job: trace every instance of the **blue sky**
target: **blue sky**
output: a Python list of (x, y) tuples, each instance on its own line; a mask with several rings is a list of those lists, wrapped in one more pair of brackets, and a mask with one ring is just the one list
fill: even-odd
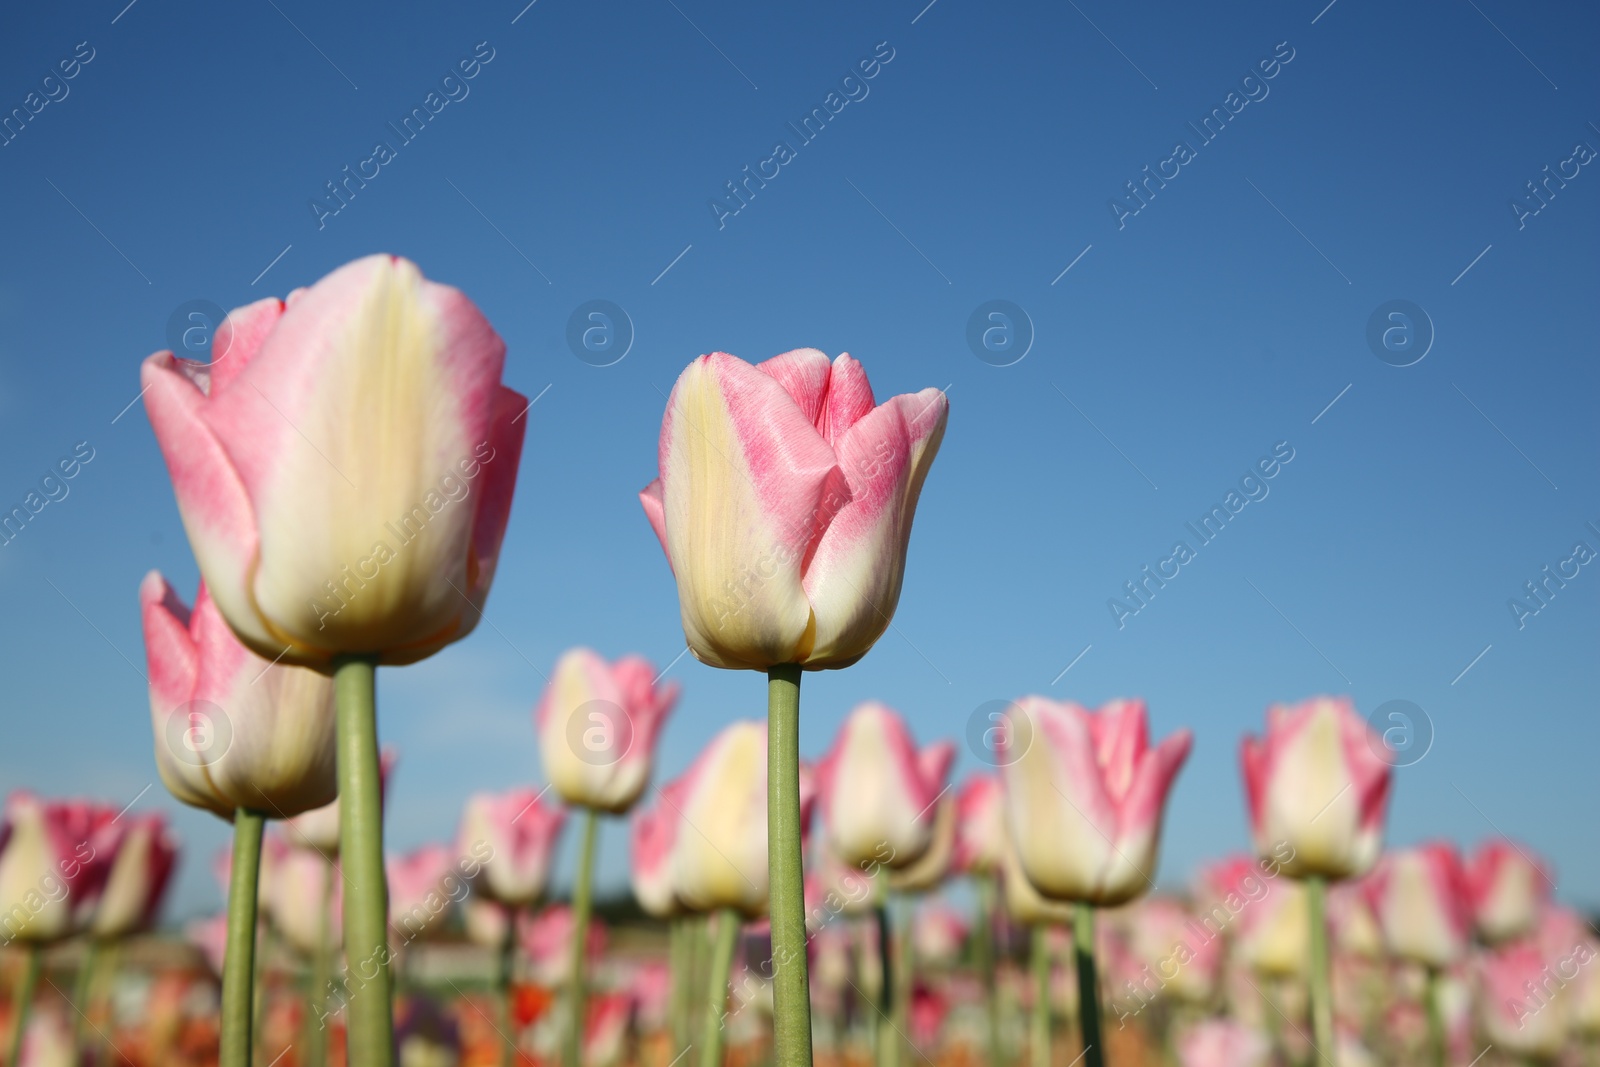
[[(1599, 149), (1594, 11), (1568, 1), (1529, 18), (1501, 0), (1381, 8), (1361, 0), (1228, 7), (825, 3), (776, 10), (704, 0), (333, 6), (276, 0), (226, 10), (163, 0), (13, 10), (0, 20), (0, 113), (37, 108), (0, 149), (7, 255), (0, 259), (0, 496), (8, 509), (81, 441), (95, 456), (0, 555), (0, 637), (8, 706), (0, 785), (106, 797), (171, 810), (190, 847), (171, 915), (193, 914), (218, 903), (202, 858), (227, 839), (222, 823), (173, 803), (155, 778), (136, 601), (139, 577), (158, 566), (190, 596), (197, 579), (157, 447), (137, 396), (137, 369), (191, 300), (231, 307), (310, 283), (344, 261), (379, 250), (403, 255), (474, 297), (508, 342), (507, 382), (537, 401), (487, 627), (420, 666), (382, 672), (381, 733), (401, 750), (388, 827), (397, 848), (451, 835), (466, 793), (540, 779), (530, 712), (555, 656), (576, 642), (669, 663), (683, 647), (672, 580), (634, 495), (651, 477), (664, 396), (690, 358), (718, 348), (754, 360), (803, 345), (860, 357), (879, 395), (949, 386), (950, 428), (922, 497), (896, 626), (857, 668), (806, 677), (802, 746), (819, 755), (854, 702), (877, 697), (906, 713), (920, 738), (961, 737), (979, 705), (1033, 691), (1093, 702), (1143, 695), (1159, 733), (1189, 724), (1198, 740), (1170, 804), (1161, 881), (1247, 841), (1235, 749), (1269, 702), (1348, 691), (1363, 712), (1409, 700), (1432, 722), (1432, 749), (1397, 775), (1390, 840), (1513, 834), (1553, 859), (1564, 900), (1600, 905), (1594, 834), (1600, 568), (1585, 566), (1520, 626), (1507, 602), (1582, 541), (1600, 551), (1594, 352), (1600, 176), (1573, 148)], [(678, 773), (722, 722), (764, 714), (762, 679), (684, 660), (671, 669), (687, 693), (661, 744), (661, 770)], [(1120, 622), (1108, 604), (1282, 441), (1294, 457), (1144, 608)], [(625, 359), (600, 368), (568, 349), (568, 316), (591, 299), (623, 307), (636, 335)], [(1425, 358), (1400, 368), (1368, 347), (1368, 319), (1393, 299), (1422, 308), (1434, 336)], [(1025, 358), (980, 360), (967, 342), (969, 317), (991, 299), (1023, 308), (1034, 336)], [(310, 205), (382, 140), (394, 153), (335, 215)], [(791, 151), (735, 215), (724, 184), (764, 166), (782, 140)], [(622, 826), (605, 827), (601, 884), (625, 876)], [(439, 111), (407, 144), (392, 128), (433, 92)], [(789, 125), (818, 108), (838, 110), (807, 144)], [(1526, 184), (1566, 173), (1536, 201)], [(476, 55), (474, 78), (442, 80)], [(1217, 108), (1209, 143), (1194, 129)]]

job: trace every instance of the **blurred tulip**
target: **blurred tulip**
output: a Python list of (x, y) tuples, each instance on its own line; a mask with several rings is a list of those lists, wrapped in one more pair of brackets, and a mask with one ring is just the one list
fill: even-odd
[(773, 665), (799, 663), (810, 669), (846, 667), (864, 655), (887, 628), (897, 605), (916, 500), (944, 433), (949, 403), (939, 389), (900, 395), (877, 407), (862, 365), (846, 354), (832, 362), (816, 349), (798, 349), (753, 366), (723, 352), (700, 357), (682, 373), (667, 404), (658, 449), (660, 477), (641, 493), (641, 502), (676, 574), (684, 636), (697, 658), (715, 667), (764, 670)]
[(912, 919), (911, 936), (914, 957), (919, 963), (940, 967), (951, 965), (958, 961), (970, 931), (967, 919), (958, 911), (943, 901), (931, 900), (918, 907)]
[(1393, 767), (1379, 754), (1385, 750), (1379, 736), (1357, 715), (1349, 698), (1316, 697), (1296, 705), (1273, 705), (1267, 711), (1267, 728), (1263, 737), (1246, 736), (1242, 742), (1241, 759), (1252, 831), (1259, 855), (1275, 854), (1283, 843), (1291, 847), (1291, 858), (1284, 862), (1285, 873), (1294, 878), (1319, 877), (1338, 880), (1363, 874), (1375, 863), (1379, 853)]
[(672, 989), (672, 977), (670, 967), (660, 960), (633, 961), (626, 970), (624, 981), (627, 993), (632, 1002), (639, 1028), (646, 1035), (664, 1030), (668, 1026)]
[(151, 926), (163, 900), (177, 858), (178, 842), (168, 828), (165, 816), (159, 813), (126, 817), (122, 841), (111, 864), (104, 891), (90, 925), (90, 933), (97, 938), (118, 938), (146, 930)]
[(451, 904), (465, 895), (466, 885), (458, 876), (455, 849), (445, 845), (430, 843), (403, 855), (391, 857), (386, 865), (389, 896), (389, 912), (391, 927), (400, 940), (407, 943), (435, 928), (448, 916)]
[(312, 849), (290, 847), (283, 850), (277, 861), (271, 882), (263, 882), (261, 890), (262, 906), (278, 931), (293, 948), (308, 957), (313, 957), (322, 949), (337, 951), (343, 941), (343, 910), (341, 893), (328, 891), (330, 886), (336, 890), (342, 877), (339, 865)]
[(1193, 737), (1183, 728), (1151, 748), (1144, 702), (1137, 700), (1116, 700), (1093, 712), (1072, 704), (1031, 695), (1016, 702), (1017, 711), (1027, 717), (1026, 741), (1012, 733), (1002, 735), (996, 749), (1001, 759), (1008, 828), (1024, 871), (1040, 893), (1051, 898), (1111, 907), (1132, 900), (1152, 887), (1165, 802), (1190, 749)]
[[(340, 848), (340, 804), (336, 795), (333, 801), (287, 820), (286, 831), (289, 841), (296, 846), (315, 849), (331, 856), (337, 854)], [(380, 753), (379, 768), (379, 785), (380, 803), (386, 798), (388, 784), (399, 757), (394, 747), (384, 747)]]
[(653, 918), (664, 919), (676, 917), (681, 911), (672, 876), (672, 854), (681, 818), (675, 795), (682, 790), (677, 782), (661, 788), (661, 798), (657, 804), (636, 810), (631, 818), (630, 839), (630, 878), (635, 897), (642, 909)]
[(215, 975), (220, 978), (223, 968), (227, 937), (227, 916), (225, 912), (207, 918), (192, 920), (183, 927), (185, 940), (199, 950)]
[(1231, 933), (1238, 958), (1258, 974), (1275, 977), (1303, 977), (1309, 950), (1309, 921), (1305, 887), (1300, 884), (1267, 872), (1275, 870), (1264, 861), (1238, 855), (1206, 866), (1199, 877), (1200, 921), (1204, 930)]
[[(726, 906), (753, 918), (767, 912), (769, 877), (767, 850), (767, 794), (766, 725), (751, 721), (735, 721), (717, 734), (678, 782), (678, 791), (673, 793), (685, 827), (674, 839), (671, 875), (680, 901), (693, 912), (709, 912)], [(802, 828), (809, 820), (810, 797), (803, 774), (800, 803)]]
[(536, 710), (535, 722), (545, 773), (552, 787), (569, 804), (617, 814), (631, 808), (649, 782), (658, 735), (681, 690), (675, 681), (656, 687), (657, 670), (641, 656), (626, 656), (611, 665), (590, 649), (575, 647), (558, 660)]
[(497, 902), (515, 906), (531, 905), (543, 895), (547, 885), (554, 853), (567, 813), (542, 801), (540, 792), (526, 787), (511, 789), (502, 794), (476, 793), (467, 801), (457, 839), (458, 856), (473, 879), (478, 892)]
[(31, 1013), (22, 1045), (18, 1067), (75, 1067), (77, 1051), (73, 1028), (65, 1011), (50, 1002), (43, 1002)]
[(471, 894), (463, 901), (463, 927), (468, 940), (477, 945), (498, 950), (504, 947), (512, 933), (513, 911), (510, 907), (476, 894)]
[(951, 1002), (940, 991), (924, 982), (916, 982), (911, 990), (909, 1007), (910, 1039), (914, 1047), (920, 1049), (936, 1049), (945, 1023), (951, 1013)]
[(1486, 943), (1499, 944), (1531, 932), (1537, 924), (1541, 910), (1551, 897), (1553, 882), (1548, 866), (1522, 845), (1504, 838), (1491, 838), (1482, 843), (1467, 863), (1465, 876), (1473, 917), (1479, 935)]
[(1382, 959), (1385, 954), (1385, 941), (1375, 913), (1366, 881), (1339, 883), (1328, 890), (1327, 917), (1332, 947), (1337, 957), (1344, 956), (1371, 961)]
[(1075, 920), (1075, 910), (1072, 904), (1047, 899), (1038, 892), (1024, 871), (1017, 853), (1008, 836), (1002, 868), (1003, 898), (1006, 912), (1013, 921), (1025, 926), (1046, 925), (1071, 926)]
[[(1567, 956), (1556, 956), (1544, 950), (1536, 938), (1529, 938), (1482, 953), (1477, 966), (1479, 1019), (1486, 1037), (1504, 1052), (1543, 1063), (1554, 1061), (1567, 1046), (1571, 1007), (1566, 975), (1556, 975), (1556, 968), (1570, 968), (1573, 978), (1585, 964)], [(1590, 967), (1594, 962), (1591, 955), (1585, 958)]]
[(1267, 1067), (1272, 1061), (1272, 1047), (1265, 1035), (1236, 1021), (1224, 1019), (1209, 1019), (1182, 1030), (1177, 1039), (1178, 1056), (1182, 1067)]
[(1582, 940), (1583, 952), (1574, 951), (1573, 958), (1581, 966), (1572, 991), (1571, 1022), (1574, 1032), (1590, 1043), (1600, 1043), (1600, 966), (1595, 966), (1596, 958), (1600, 956), (1600, 940), (1596, 939), (1592, 931), (1588, 931)]
[(956, 797), (957, 830), (954, 864), (957, 870), (970, 874), (990, 874), (1000, 869), (1004, 861), (1005, 819), (1003, 791), (999, 777), (991, 774), (973, 774), (966, 779)]
[(1183, 903), (1167, 897), (1153, 897), (1136, 905), (1129, 924), (1130, 943), (1135, 954), (1159, 983), (1163, 994), (1188, 1004), (1210, 1005), (1218, 994), (1226, 943), (1223, 937), (1209, 933), (1195, 918)]
[[(565, 905), (554, 905), (540, 910), (534, 915), (522, 910), (518, 913), (516, 931), (519, 942), (528, 962), (529, 972), (536, 982), (552, 989), (564, 986), (567, 981), (573, 954), (573, 937), (576, 924), (573, 909)], [(596, 918), (592, 918), (585, 937), (586, 955), (589, 961), (597, 961), (603, 956), (606, 942), (605, 926)]]
[(125, 829), (113, 808), (81, 800), (47, 801), (20, 789), (8, 797), (0, 824), (0, 946), (17, 941), (33, 945), (50, 943), (79, 933), (87, 926), (102, 895)]
[(902, 718), (882, 703), (868, 702), (858, 705), (845, 720), (831, 748), (816, 767), (821, 814), (834, 855), (849, 866), (877, 862), (895, 871), (918, 861), (935, 841), (934, 805), (947, 790), (947, 776), (956, 752), (953, 742), (942, 741), (918, 750)]
[(1367, 880), (1368, 891), (1390, 952), (1400, 958), (1438, 971), (1465, 957), (1471, 932), (1461, 861), (1453, 845), (1446, 842), (1435, 842), (1412, 848), (1386, 852)]
[(151, 571), (142, 581), (139, 592), (148, 666), (156, 767), (164, 783), (177, 800), (232, 820), (237, 808), (255, 809), (280, 820), (315, 808), (337, 797), (333, 680), (314, 672), (271, 662), (248, 649), (235, 637), (203, 583), (191, 612), (159, 572)]
[(926, 851), (913, 863), (889, 872), (888, 885), (891, 892), (909, 894), (926, 893), (937, 889), (954, 870), (957, 833), (957, 801), (952, 794), (946, 792), (933, 804), (931, 814), (923, 817), (933, 822), (932, 839)]
[(383, 664), (404, 664), (425, 658), (473, 630), (487, 596), (508, 516), (522, 442), (526, 399), (500, 384), (505, 345), (475, 306), (460, 291), (425, 280), (414, 263), (376, 254), (347, 264), (284, 302), (271, 298), (234, 310), (216, 332), (210, 364), (191, 363), (163, 350), (145, 360), (141, 375), (147, 412), (166, 461), (195, 558), (219, 609), (241, 640), (264, 658), (329, 670), (340, 654), (379, 655)]
[(630, 997), (621, 992), (592, 997), (589, 1002), (583, 1041), (583, 1067), (610, 1067), (622, 1063), (631, 1009)]

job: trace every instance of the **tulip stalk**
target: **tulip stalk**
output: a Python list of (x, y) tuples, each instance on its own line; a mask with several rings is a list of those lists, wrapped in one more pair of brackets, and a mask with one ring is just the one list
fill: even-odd
[(1441, 975), (1438, 968), (1430, 966), (1426, 970), (1426, 984), (1424, 993), (1433, 1067), (1447, 1067), (1447, 1043), (1441, 1002)]
[(343, 918), (347, 973), (353, 969), (360, 985), (347, 997), (347, 1031), (351, 1062), (368, 1067), (394, 1067), (394, 1052), (391, 976), (388, 963), (387, 880), (383, 852), (382, 801), (375, 690), (377, 656), (346, 656), (336, 660), (335, 674), (341, 863), (343, 867)]
[(1083, 1056), (1085, 1067), (1104, 1067), (1105, 1058), (1100, 1029), (1101, 1022), (1097, 972), (1095, 956), (1095, 906), (1086, 902), (1078, 902), (1075, 907), (1074, 926), (1074, 942), (1079, 998), (1079, 1016), (1083, 1045)]
[(498, 1028), (503, 1040), (500, 1062), (503, 1067), (513, 1067), (516, 1061), (516, 1049), (513, 1032), (512, 985), (516, 945), (516, 909), (506, 908), (507, 932), (498, 950), (496, 979), (499, 1020)]
[(799, 704), (801, 669), (797, 663), (773, 666), (769, 671), (768, 774), (768, 824), (771, 926), (774, 966), (774, 1067), (810, 1067), (812, 1060), (810, 1002), (802, 859), (799, 781)]
[(327, 1000), (329, 987), (332, 981), (332, 901), (334, 870), (332, 862), (323, 861), (318, 938), (312, 957), (307, 1019), (307, 1051), (306, 1062), (309, 1067), (327, 1067)]
[(1049, 927), (1041, 923), (1031, 929), (1030, 949), (1032, 974), (1034, 984), (1032, 1009), (1030, 1020), (1030, 1060), (1033, 1067), (1049, 1067), (1051, 1060), (1050, 965), (1048, 941)]
[(1331, 1059), (1336, 1049), (1334, 1033), (1331, 987), (1331, 966), (1326, 915), (1326, 880), (1318, 875), (1306, 879), (1309, 924), (1309, 993), (1313, 1043), (1319, 1057)]
[(688, 984), (691, 979), (689, 964), (690, 950), (688, 920), (678, 917), (669, 921), (670, 1027), (673, 1055), (677, 1054), (689, 1045), (688, 1028)]
[(583, 833), (572, 904), (573, 920), (568, 1018), (564, 1038), (563, 1063), (568, 1067), (582, 1067), (582, 1043), (586, 1018), (586, 971), (588, 930), (592, 905), (592, 879), (599, 817), (593, 808), (585, 808)]
[(90, 936), (85, 946), (84, 954), (76, 975), (73, 1002), (78, 1008), (74, 1028), (74, 1048), (78, 1055), (82, 1056), (89, 1019), (94, 1007), (93, 998), (95, 976), (102, 949), (102, 938)]
[(996, 886), (992, 875), (984, 874), (977, 878), (978, 913), (974, 941), (975, 961), (984, 990), (987, 1019), (987, 1039), (988, 1061), (992, 1064), (1004, 1063), (1001, 1042), (994, 936)]
[(30, 941), (23, 947), (26, 954), (22, 978), (13, 995), (14, 1019), (7, 1064), (19, 1064), (30, 1013), (42, 970), (42, 950), (38, 944)]
[[(891, 1067), (898, 1067), (904, 1057), (904, 1046), (909, 1043), (912, 959), (910, 940), (908, 934), (910, 925), (907, 906), (899, 907), (894, 928), (892, 965), (894, 969), (891, 985), (893, 992), (893, 1035), (892, 1039), (893, 1057), (890, 1061)], [(892, 899), (888, 906), (894, 906)]]
[(260, 863), (265, 817), (259, 813), (241, 807), (236, 810), (231, 878), (228, 902), (227, 936), (222, 981), (220, 1067), (251, 1067), (253, 1053), (254, 968), (257, 928), (257, 900)]
[(732, 962), (741, 925), (740, 917), (734, 909), (722, 908), (715, 915), (715, 931), (711, 957), (701, 1056), (701, 1067), (722, 1067), (724, 1057), (725, 1013)]

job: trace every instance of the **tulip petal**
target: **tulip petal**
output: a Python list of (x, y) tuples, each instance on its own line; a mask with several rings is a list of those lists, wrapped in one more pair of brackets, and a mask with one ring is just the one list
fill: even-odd
[(1009, 826), (1022, 867), (1035, 888), (1049, 898), (1094, 901), (1102, 875), (1111, 862), (1117, 825), (1117, 812), (1105, 790), (1095, 760), (1087, 713), (1075, 705), (1027, 696), (1016, 703), (1032, 726), (1032, 741), (1027, 750), (1003, 768)]
[(670, 553), (667, 547), (667, 535), (662, 484), (659, 476), (643, 489), (639, 495), (642, 506), (653, 531), (656, 535), (664, 553), (668, 554), (669, 568), (671, 564)]
[(827, 400), (818, 422), (818, 429), (829, 443), (837, 448), (839, 441), (858, 421), (874, 409), (876, 403), (864, 367), (845, 352), (834, 362), (829, 380)]
[(284, 301), (269, 297), (231, 311), (215, 331), (211, 352), (211, 361), (207, 366), (209, 377), (209, 395), (216, 396), (226, 390), (258, 352), (267, 335), (282, 315), (285, 307)]
[(1144, 702), (1137, 700), (1116, 700), (1105, 705), (1089, 718), (1091, 734), (1094, 740), (1097, 762), (1102, 769), (1107, 789), (1114, 802), (1120, 804), (1133, 785), (1135, 774), (1149, 747), (1147, 718)]
[[(472, 609), (463, 613), (460, 625), (448, 640), (455, 640), (472, 630), (481, 616), (496, 568), (509, 518), (524, 439), (526, 423), (520, 418), (529, 406), (523, 395), (502, 385), (495, 401), (486, 442), (474, 447), (474, 459), (461, 461), (459, 468), (463, 477), (475, 469), (478, 484), (469, 490), (476, 498), (471, 530), (470, 550), (467, 561), (467, 597)], [(429, 645), (424, 641), (415, 648), (421, 658), (437, 650), (445, 641)]]
[(844, 494), (834, 454), (793, 399), (774, 378), (732, 356), (718, 353), (695, 360), (683, 373), (672, 392), (663, 426), (659, 456), (668, 554), (678, 580), (683, 627), (696, 656), (713, 666), (762, 669), (774, 664), (800, 662), (810, 652), (813, 629), (811, 608), (801, 584), (802, 569), (818, 534)]
[(831, 371), (830, 361), (825, 354), (815, 348), (804, 348), (790, 351), (755, 364), (756, 369), (768, 375), (779, 383), (813, 426), (819, 426), (826, 412)]
[(816, 615), (816, 637), (807, 666), (815, 669), (847, 666), (861, 657), (887, 628), (898, 602), (912, 521), (921, 488), (941, 442), (948, 416), (948, 402), (941, 390), (929, 389), (892, 398), (853, 424), (840, 438), (837, 448), (839, 466), (849, 487), (849, 498), (825, 530), (805, 571), (804, 588)]

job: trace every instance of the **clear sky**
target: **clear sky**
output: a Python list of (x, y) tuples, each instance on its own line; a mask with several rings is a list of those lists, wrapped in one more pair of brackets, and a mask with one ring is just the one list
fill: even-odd
[[(673, 580), (635, 497), (652, 476), (664, 397), (689, 359), (719, 348), (754, 361), (802, 345), (861, 358), (879, 395), (949, 386), (950, 428), (922, 496), (896, 625), (857, 668), (806, 677), (801, 743), (819, 755), (854, 702), (877, 697), (906, 713), (920, 738), (963, 737), (975, 708), (1032, 691), (1089, 702), (1143, 695), (1160, 734), (1188, 724), (1198, 739), (1170, 804), (1160, 880), (1176, 885), (1200, 859), (1247, 843), (1236, 746), (1270, 702), (1348, 691), (1363, 713), (1408, 700), (1432, 723), (1432, 749), (1397, 774), (1389, 839), (1475, 841), (1499, 828), (1552, 858), (1564, 900), (1600, 905), (1595, 831), (1600, 566), (1573, 561), (1575, 541), (1600, 552), (1596, 350), (1600, 168), (1594, 9), (1561, 1), (1532, 16), (1501, 0), (1394, 7), (1361, 0), (1193, 5), (907, 3), (755, 5), (699, 0), (425, 4), (116, 1), (16, 7), (0, 17), (0, 204), (0, 499), (9, 510), (82, 441), (94, 457), (0, 554), (0, 663), (6, 682), (0, 784), (170, 809), (189, 846), (171, 916), (217, 906), (204, 859), (227, 839), (223, 823), (172, 802), (155, 776), (135, 588), (153, 566), (192, 596), (197, 576), (138, 392), (137, 367), (196, 300), (229, 308), (310, 283), (348, 259), (383, 250), (472, 295), (508, 342), (507, 383), (535, 397), (506, 546), (484, 626), (427, 663), (381, 673), (381, 734), (401, 750), (388, 821), (396, 848), (451, 835), (468, 792), (540, 780), (530, 712), (556, 655), (577, 642), (668, 664), (683, 648)], [(763, 680), (684, 659), (670, 669), (687, 690), (661, 744), (660, 770), (679, 773), (720, 723), (765, 713)], [(624, 308), (635, 336), (625, 358), (575, 356), (567, 341), (569, 317), (592, 299)], [(1293, 454), (1208, 544), (1186, 531), (1276, 447)], [(969, 319), (992, 299), (1023, 309), (1030, 348), (969, 346)], [(1182, 539), (1195, 553), (1136, 615), (1107, 606)], [(1548, 566), (1577, 572), (1520, 619), (1507, 604)], [(601, 885), (625, 876), (624, 830), (604, 827)], [(374, 175), (340, 203), (325, 188), (348, 168)], [(407, 140), (394, 128), (432, 93), (437, 111)]]

